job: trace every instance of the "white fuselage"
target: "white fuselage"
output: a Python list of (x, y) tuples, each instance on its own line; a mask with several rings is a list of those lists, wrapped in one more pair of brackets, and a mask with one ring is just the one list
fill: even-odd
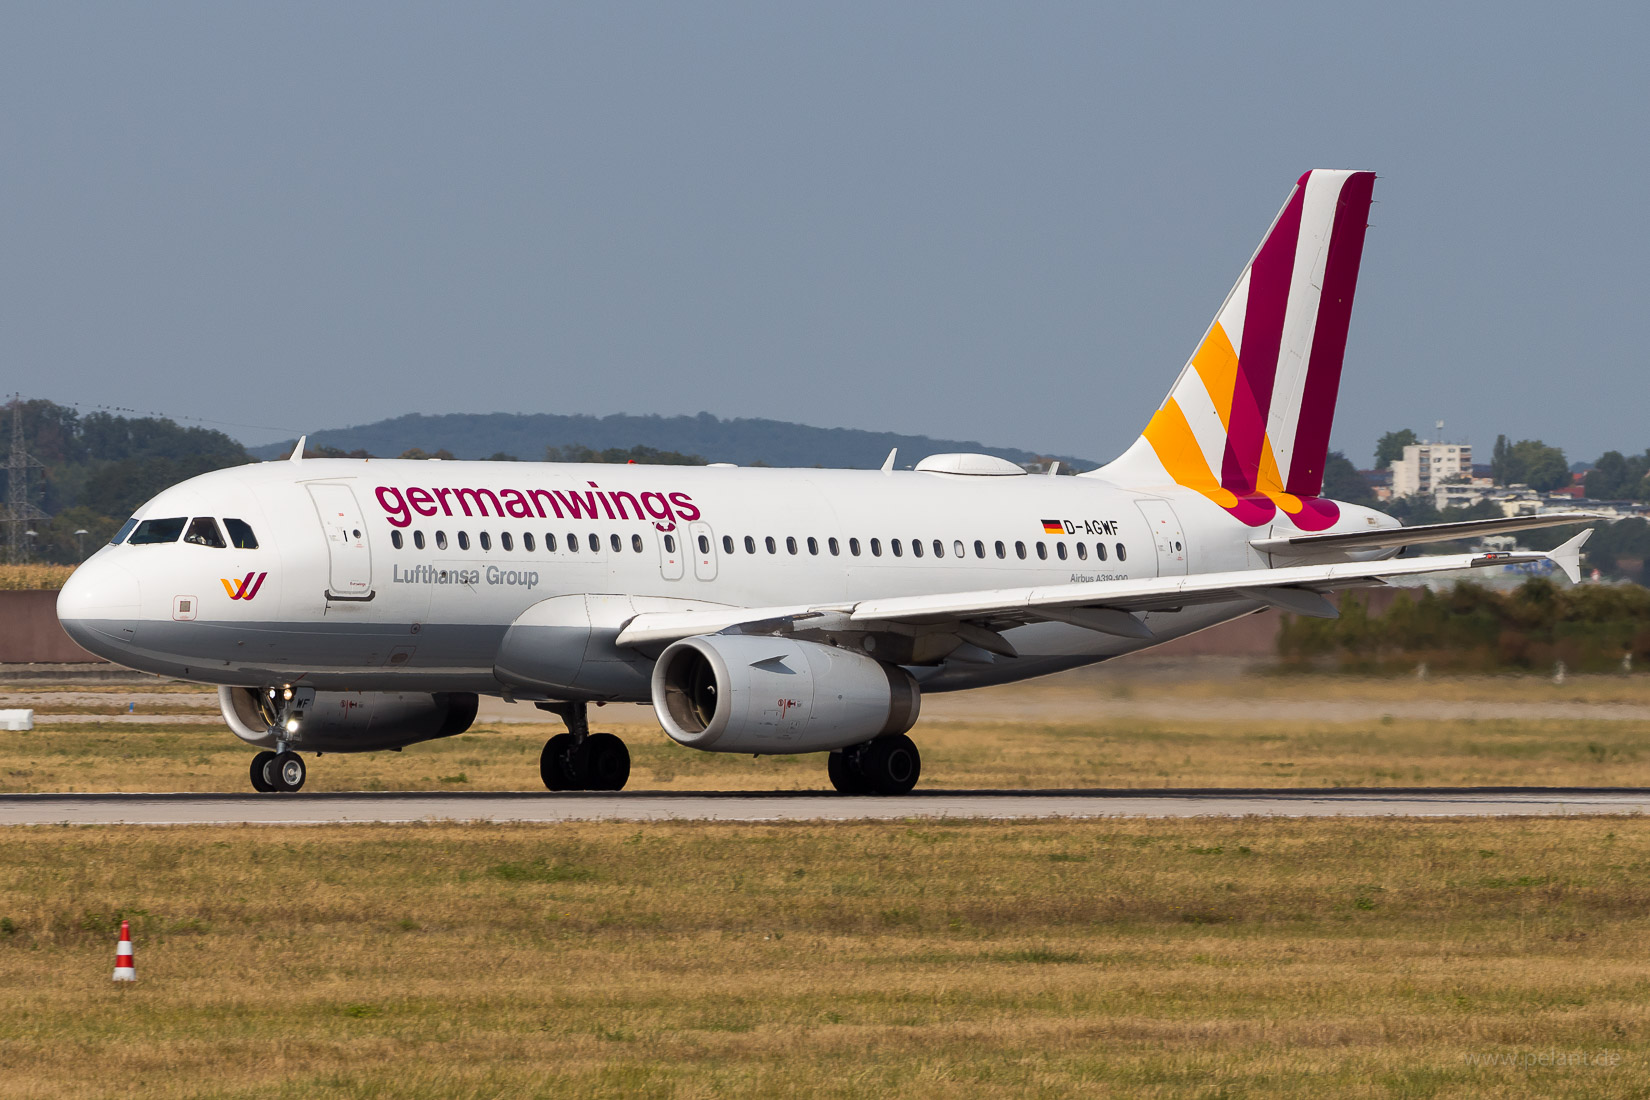
[[(240, 519), (253, 530), (256, 549), (175, 542), (105, 546), (74, 574), (58, 606), (65, 625), (84, 646), (126, 666), (207, 683), (261, 687), (302, 682), (321, 689), (369, 691), (466, 691), (532, 698), (647, 700), (650, 653), (617, 650), (610, 640), (625, 621), (642, 611), (836, 603), (899, 596), (1268, 568), (1249, 540), (1294, 531), (1286, 522), (1255, 530), (1187, 489), (1130, 490), (1093, 477), (989, 476), (934, 472), (312, 459), (237, 467), (196, 477), (156, 496), (134, 518)], [(1189, 633), (1261, 606), (1237, 600), (1145, 614), (1153, 641), (1119, 637), (1057, 622), (1022, 625), (1005, 632), (1018, 656), (983, 662), (946, 659), (910, 669), (925, 690), (948, 690), (1013, 680), (1091, 663)], [(517, 638), (513, 661), (499, 661), (512, 625), (536, 607), (537, 620), (567, 624), (572, 648), (532, 675), (514, 676), (530, 637)], [(1392, 522), (1367, 510), (1344, 505), (1337, 530)]]

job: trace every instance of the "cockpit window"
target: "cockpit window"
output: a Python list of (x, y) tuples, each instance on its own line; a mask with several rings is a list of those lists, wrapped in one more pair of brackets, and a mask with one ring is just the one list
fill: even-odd
[(232, 546), (241, 549), (258, 549), (258, 541), (251, 527), (241, 519), (235, 518), (225, 518), (223, 522)]
[(171, 518), (149, 519), (139, 523), (128, 539), (129, 544), (148, 544), (171, 543), (177, 541), (188, 521), (186, 516)]
[(197, 517), (191, 521), (183, 540), (187, 543), (214, 548), (222, 548), (226, 545), (215, 519), (211, 517)]
[(126, 539), (138, 525), (139, 521), (134, 517), (128, 519), (115, 534), (110, 541), (110, 545), (118, 545), (125, 541)]

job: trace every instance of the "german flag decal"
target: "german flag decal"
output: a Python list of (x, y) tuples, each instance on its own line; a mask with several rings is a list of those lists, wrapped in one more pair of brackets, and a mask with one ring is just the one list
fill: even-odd
[(1066, 533), (1063, 521), (1046, 519), (1042, 521), (1043, 529), (1045, 534), (1058, 535)]

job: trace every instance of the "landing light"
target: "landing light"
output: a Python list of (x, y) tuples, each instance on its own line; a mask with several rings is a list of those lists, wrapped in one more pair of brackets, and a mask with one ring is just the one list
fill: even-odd
[(298, 719), (294, 718), (288, 720), (285, 727), (288, 733), (292, 733), (297, 731), (299, 727)]
[(293, 697), (293, 693), (290, 687), (283, 688), (283, 699), (289, 700)]

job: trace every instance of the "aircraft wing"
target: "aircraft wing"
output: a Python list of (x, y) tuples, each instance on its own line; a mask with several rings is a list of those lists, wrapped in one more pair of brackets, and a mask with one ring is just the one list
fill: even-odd
[(1326, 552), (1389, 548), (1511, 533), (1519, 531), (1609, 519), (1601, 514), (1582, 512), (1568, 512), (1378, 529), (1350, 532), (1298, 535), (1290, 537), (1253, 540), (1250, 545), (1260, 552), (1278, 556), (1306, 556)]
[(829, 620), (849, 629), (882, 623), (919, 625), (956, 623), (965, 640), (1000, 653), (1007, 643), (995, 636), (995, 630), (1022, 623), (1055, 620), (1118, 635), (1149, 639), (1152, 633), (1133, 613), (1245, 598), (1308, 616), (1332, 617), (1337, 613), (1321, 593), (1346, 588), (1376, 585), (1394, 577), (1551, 560), (1574, 581), (1579, 580), (1579, 551), (1592, 532), (1589, 528), (1550, 552), (1505, 552), (1438, 556), (1373, 562), (1343, 563), (1023, 588), (984, 590), (859, 601), (855, 603), (718, 609), (703, 611), (640, 613), (624, 625), (616, 640), (620, 646), (659, 644), (742, 625), (748, 629), (806, 627), (809, 619)]

